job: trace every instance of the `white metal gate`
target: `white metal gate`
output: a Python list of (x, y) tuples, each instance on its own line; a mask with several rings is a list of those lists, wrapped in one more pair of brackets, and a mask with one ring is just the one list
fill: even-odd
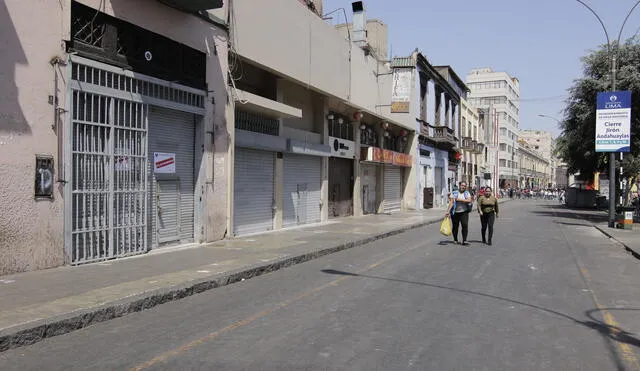
[(72, 179), (71, 262), (89, 262), (117, 256), (124, 256), (145, 251), (147, 247), (146, 236), (147, 142), (146, 106), (142, 104), (74, 90), (72, 96), (73, 105), (71, 135)]
[(240, 235), (267, 231), (273, 229), (274, 185), (274, 165), (275, 157), (273, 152), (242, 148), (236, 147), (234, 167), (234, 235)]
[(166, 154), (173, 155), (175, 172), (163, 173), (153, 171), (154, 166), (151, 162), (149, 167), (150, 187), (150, 218), (151, 228), (150, 239), (154, 248), (162, 245), (193, 242), (194, 232), (194, 173), (195, 129), (194, 114), (152, 106), (149, 110), (149, 155), (155, 160), (155, 154)]
[(283, 227), (320, 222), (321, 220), (321, 175), (322, 157), (291, 154), (285, 154), (284, 160), (283, 209)]
[(401, 168), (394, 166), (386, 166), (384, 172), (384, 213), (396, 212), (401, 210), (402, 192), (402, 173)]
[(149, 105), (161, 106), (200, 115), (204, 114), (205, 93), (199, 90), (168, 82), (73, 55), (69, 64), (68, 89), (68, 121), (64, 128), (64, 166), (60, 178), (65, 180), (65, 245), (68, 263), (78, 264), (142, 253), (148, 250), (148, 160), (148, 115)]

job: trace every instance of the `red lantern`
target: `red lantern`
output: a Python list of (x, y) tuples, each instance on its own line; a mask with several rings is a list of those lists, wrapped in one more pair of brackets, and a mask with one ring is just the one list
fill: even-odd
[(407, 135), (407, 132), (404, 130), (400, 130), (400, 136), (404, 137), (405, 136)]
[(455, 159), (459, 161), (461, 158), (462, 157), (460, 152), (456, 152), (455, 155)]
[(360, 121), (362, 119), (363, 115), (360, 111), (356, 111), (353, 116), (354, 120), (356, 121)]

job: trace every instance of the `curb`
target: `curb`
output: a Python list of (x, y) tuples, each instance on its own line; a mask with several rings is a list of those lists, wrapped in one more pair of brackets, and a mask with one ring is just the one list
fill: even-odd
[(603, 234), (608, 237), (608, 238), (613, 240), (620, 245), (635, 258), (640, 260), (640, 253), (639, 253), (629, 246), (623, 242), (617, 239), (612, 235), (602, 228), (601, 227), (594, 224), (593, 226)]
[(182, 284), (154, 290), (131, 296), (100, 306), (68, 313), (41, 320), (37, 320), (24, 325), (19, 325), (0, 331), (0, 352), (33, 344), (48, 338), (69, 333), (95, 324), (152, 308), (161, 304), (179, 300), (190, 296), (259, 276), (328, 255), (383, 239), (415, 229), (438, 223), (442, 219), (437, 219), (425, 221), (339, 245), (302, 254), (266, 264), (250, 266), (216, 276), (212, 276)]

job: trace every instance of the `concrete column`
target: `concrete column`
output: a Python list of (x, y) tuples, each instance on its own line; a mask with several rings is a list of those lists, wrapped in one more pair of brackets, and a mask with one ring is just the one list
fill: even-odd
[[(386, 165), (378, 165), (376, 167), (377, 177), (376, 191), (377, 213), (383, 213), (384, 211), (383, 205), (384, 197), (384, 169)], [(384, 130), (378, 126), (374, 126), (379, 138), (380, 147), (385, 149), (384, 142)]]
[[(321, 221), (327, 221), (329, 218), (329, 186), (328, 182), (329, 170), (329, 157), (322, 157), (321, 182)], [(315, 120), (322, 125), (320, 132), (322, 136), (322, 144), (329, 144), (329, 120), (326, 118), (329, 113), (328, 101), (325, 97), (321, 97), (318, 102), (316, 108), (316, 115)]]
[(419, 190), (417, 184), (419, 178), (418, 173), (420, 169), (418, 165), (419, 152), (418, 151), (418, 133), (410, 133), (407, 138), (408, 138), (407, 144), (409, 148), (408, 154), (412, 156), (412, 167), (404, 167), (404, 181), (403, 204), (403, 210), (415, 210), (417, 206), (418, 194)]
[[(225, 209), (227, 217), (226, 220), (226, 231), (223, 235), (228, 236), (232, 236), (234, 227), (234, 201), (235, 157), (235, 101), (231, 98), (226, 106), (225, 119), (226, 117), (226, 128), (223, 126), (217, 129), (223, 129), (228, 133), (228, 138), (224, 135), (216, 134), (214, 146), (215, 153), (214, 156), (214, 163), (217, 164), (219, 157), (224, 154), (227, 159), (225, 167), (224, 160), (221, 165), (214, 168), (214, 177), (212, 193), (215, 189), (219, 175), (223, 176), (225, 171), (228, 175), (226, 178), (226, 188), (227, 192), (225, 201), (226, 201)], [(207, 225), (206, 230), (206, 240), (211, 241), (215, 240), (216, 235), (212, 227), (215, 218), (208, 214), (205, 224)], [(225, 151), (218, 147), (218, 143), (221, 136), (229, 140)], [(207, 207), (212, 211), (215, 207), (215, 203), (211, 203), (207, 202)], [(222, 170), (221, 175), (215, 170)]]
[(355, 152), (355, 156), (353, 168), (354, 173), (353, 174), (354, 178), (353, 187), (353, 212), (354, 216), (358, 217), (363, 215), (362, 193), (360, 156), (361, 156), (360, 150), (361, 146), (361, 137), (360, 122), (354, 122), (354, 132)]

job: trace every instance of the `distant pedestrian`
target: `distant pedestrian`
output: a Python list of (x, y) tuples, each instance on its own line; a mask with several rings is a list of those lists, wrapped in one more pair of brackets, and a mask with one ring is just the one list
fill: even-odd
[[(491, 188), (487, 187), (482, 196), (478, 198), (478, 204), (477, 208), (480, 216), (481, 224), (482, 242), (491, 246), (492, 242), (495, 220), (498, 216), (499, 211), (498, 202), (495, 196), (492, 195)], [(487, 228), (488, 230), (488, 241), (486, 237)]]
[(455, 243), (458, 244), (458, 232), (460, 224), (462, 224), (462, 245), (467, 246), (469, 212), (470, 212), (474, 201), (473, 197), (467, 189), (467, 184), (464, 182), (460, 182), (458, 189), (451, 192), (449, 199), (449, 204), (446, 216), (447, 215), (451, 215), (453, 224), (452, 233)]

